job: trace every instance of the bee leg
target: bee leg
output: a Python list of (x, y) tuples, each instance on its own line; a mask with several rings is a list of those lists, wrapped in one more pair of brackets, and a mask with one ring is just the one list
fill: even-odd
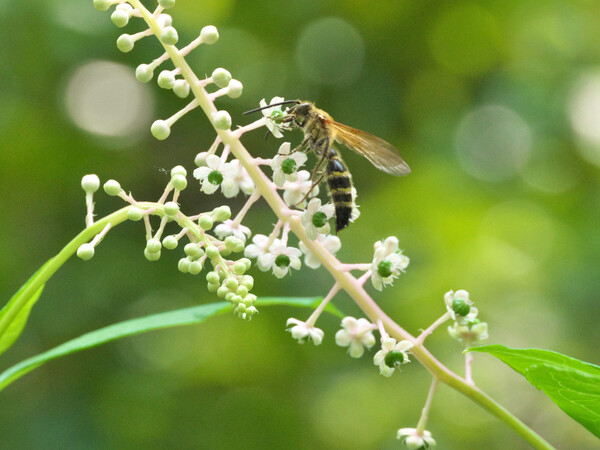
[(306, 147), (310, 139), (310, 136), (305, 136), (305, 137), (301, 143), (302, 144), (300, 144), (289, 152), (290, 155)]
[(316, 186), (321, 182), (325, 175), (323, 172), (316, 181), (314, 181), (311, 187), (307, 193), (295, 206), (301, 205), (308, 197), (313, 191)]

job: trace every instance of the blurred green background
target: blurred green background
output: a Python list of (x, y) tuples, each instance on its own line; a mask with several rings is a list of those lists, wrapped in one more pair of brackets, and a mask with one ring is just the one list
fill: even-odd
[[(490, 327), (490, 343), (551, 349), (594, 363), (599, 363), (600, 219), (600, 4), (582, 0), (520, 1), (306, 0), (302, 1), (180, 0), (171, 12), (183, 46), (209, 24), (218, 26), (221, 38), (214, 46), (197, 48), (188, 59), (200, 76), (223, 66), (245, 84), (241, 99), (219, 101), (238, 125), (250, 122), (242, 112), (275, 95), (312, 100), (339, 121), (375, 133), (396, 145), (414, 172), (404, 180), (384, 175), (356, 155), (344, 153), (359, 193), (361, 219), (340, 234), (344, 245), (339, 255), (344, 262), (369, 262), (374, 241), (395, 234), (412, 263), (393, 288), (374, 295), (381, 307), (414, 334), (444, 313), (443, 294), (450, 289), (468, 289)], [(223, 316), (201, 326), (164, 331), (117, 342), (48, 364), (0, 393), (0, 438), (3, 448), (286, 448), (367, 449), (394, 448), (396, 428), (415, 426), (431, 380), (424, 369), (413, 363), (389, 380), (379, 376), (369, 356), (353, 361), (333, 342), (338, 320), (323, 316), (318, 325), (327, 332), (322, 346), (299, 345), (284, 332), (287, 317), (307, 318), (309, 311), (267, 308), (251, 323)], [(187, 103), (151, 83), (145, 86), (132, 79), (135, 66), (160, 56), (157, 42), (144, 39), (131, 54), (122, 55), (113, 44), (120, 33), (106, 13), (94, 11), (91, 0), (0, 2), (0, 107), (0, 293), (4, 303), (25, 280), (84, 226), (85, 207), (79, 179), (88, 172), (116, 179), (139, 200), (157, 199), (168, 179), (165, 170), (182, 163), (191, 172), (195, 154), (206, 149), (215, 136), (198, 110), (182, 118), (164, 143), (149, 135), (151, 121), (169, 116)], [(72, 259), (49, 283), (20, 341), (4, 357), (3, 368), (83, 333), (124, 319), (216, 300), (206, 292), (204, 278), (180, 274), (176, 269), (179, 252), (164, 252), (159, 262), (149, 263), (143, 258), (144, 234), (140, 223), (127, 223), (110, 232), (90, 263)], [(509, 369), (486, 355), (475, 355), (474, 375), (479, 385), (559, 448), (597, 448), (598, 441)], [(441, 386), (427, 425), (443, 449), (528, 448), (514, 433), (455, 392)], [(304, 269), (281, 281), (256, 271), (256, 295), (325, 295), (332, 283), (325, 271)], [(432, 351), (450, 367), (462, 372), (461, 347), (442, 329), (427, 341)], [(181, 200), (186, 213), (205, 211), (225, 202), (219, 195), (205, 197), (191, 181)], [(280, 144), (259, 130), (243, 140), (256, 156), (271, 157)], [(268, 233), (274, 219), (262, 201), (253, 208), (245, 223), (255, 232)], [(96, 211), (101, 216), (122, 206), (119, 201), (102, 194), (96, 197)], [(335, 303), (350, 315), (358, 312), (341, 294)], [(135, 20), (124, 32), (138, 32), (142, 25)], [(241, 196), (230, 204), (235, 213), (243, 202)]]

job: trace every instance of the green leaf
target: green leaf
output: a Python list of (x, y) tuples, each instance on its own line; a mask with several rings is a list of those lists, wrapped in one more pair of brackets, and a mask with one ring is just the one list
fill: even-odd
[(554, 352), (537, 349), (513, 349), (499, 345), (490, 345), (468, 349), (472, 351), (489, 353), (504, 362), (527, 379), (532, 385), (546, 393), (561, 409), (595, 435), (600, 438), (600, 367)]
[[(85, 334), (60, 345), (50, 350), (25, 360), (9, 368), (0, 374), (0, 391), (27, 373), (51, 360), (73, 353), (90, 348), (115, 340), (151, 331), (168, 328), (203, 323), (206, 319), (231, 311), (232, 307), (229, 302), (220, 302), (166, 312), (129, 320), (108, 326)], [(284, 305), (311, 308), (316, 307), (321, 299), (317, 298), (263, 298), (256, 301), (256, 306), (273, 306)], [(342, 313), (330, 304), (325, 310), (342, 317)]]
[(4, 353), (18, 338), (22, 332), (28, 319), (30, 311), (39, 298), (44, 288), (43, 284), (27, 298), (25, 296), (25, 291), (37, 279), (42, 269), (48, 264), (49, 260), (29, 278), (11, 298), (5, 306), (0, 311), (0, 322), (5, 321), (9, 322), (4, 332), (0, 337), (0, 354)]

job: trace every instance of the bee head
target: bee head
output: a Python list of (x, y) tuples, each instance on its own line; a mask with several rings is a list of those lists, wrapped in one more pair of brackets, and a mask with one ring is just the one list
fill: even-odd
[(310, 114), (314, 110), (314, 106), (308, 102), (302, 102), (292, 107), (288, 111), (287, 118), (283, 121), (295, 123), (298, 127), (304, 127)]

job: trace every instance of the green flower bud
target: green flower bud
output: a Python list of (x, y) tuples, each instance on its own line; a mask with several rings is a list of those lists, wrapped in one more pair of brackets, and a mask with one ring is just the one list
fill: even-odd
[(246, 271), (246, 266), (243, 262), (239, 262), (239, 261), (235, 263), (232, 268), (234, 274), (239, 275), (243, 275)]
[(117, 43), (117, 47), (121, 52), (126, 53), (130, 52), (134, 47), (135, 43), (131, 35), (127, 34), (122, 34), (117, 40), (116, 45)]
[(90, 174), (82, 177), (81, 185), (84, 191), (89, 194), (93, 194), (98, 190), (100, 185), (100, 181), (98, 176), (94, 174)]
[(157, 239), (152, 238), (148, 240), (146, 246), (146, 250), (150, 253), (156, 253), (161, 251), (162, 246), (161, 242)]
[(210, 245), (206, 247), (206, 254), (211, 260), (215, 259), (219, 257), (219, 251), (217, 247), (213, 245)]
[(106, 182), (103, 187), (105, 193), (111, 196), (115, 196), (119, 194), (121, 191), (121, 187), (119, 183), (115, 180), (110, 179)]
[(164, 238), (162, 242), (163, 247), (167, 249), (171, 250), (175, 249), (178, 245), (178, 241), (176, 237), (173, 235), (169, 235)]
[(190, 262), (192, 262), (187, 258), (181, 258), (178, 262), (178, 270), (183, 273), (188, 273), (189, 271)]
[(200, 38), (201, 36), (201, 41), (206, 44), (214, 44), (219, 38), (219, 34), (217, 28), (213, 26), (205, 26), (201, 31)]
[(211, 77), (215, 85), (221, 88), (227, 87), (232, 78), (231, 73), (225, 69), (221, 68), (216, 68), (213, 72)]
[(218, 283), (208, 283), (207, 286), (208, 291), (212, 293), (215, 293), (220, 288), (220, 284)]
[(179, 210), (179, 205), (173, 201), (169, 201), (164, 204), (164, 211), (166, 215), (170, 217), (174, 217), (178, 214)]
[(177, 174), (177, 175), (172, 176), (171, 181), (171, 183), (176, 190), (180, 191), (184, 190), (187, 186), (187, 180), (185, 176)]
[(162, 70), (164, 71), (161, 71), (158, 77), (157, 82), (158, 86), (164, 89), (172, 89), (175, 83), (175, 77), (171, 71), (167, 70)]
[(135, 75), (137, 80), (143, 83), (147, 83), (153, 78), (154, 72), (154, 68), (147, 64), (141, 64), (136, 68)]
[(164, 140), (169, 136), (171, 131), (170, 126), (165, 120), (155, 120), (151, 127), (151, 132), (154, 137), (159, 140)]
[(147, 260), (152, 262), (160, 259), (161, 253), (160, 251), (156, 252), (149, 252), (147, 248), (145, 248), (144, 251), (144, 255)]
[(206, 278), (207, 282), (210, 284), (220, 284), (219, 274), (213, 271), (211, 271), (207, 273)]
[(226, 205), (213, 209), (212, 213), (214, 220), (217, 221), (222, 222), (228, 220), (231, 216), (231, 211), (229, 207)]
[(184, 252), (189, 256), (193, 258), (198, 258), (202, 256), (203, 255), (203, 251), (200, 246), (196, 243), (187, 243), (184, 248)]
[(83, 260), (85, 261), (89, 260), (94, 256), (95, 250), (93, 245), (89, 243), (84, 243), (78, 248), (77, 252), (77, 256)]
[(250, 291), (253, 288), (254, 284), (254, 280), (252, 276), (248, 275), (244, 275), (241, 284), (244, 286)]
[(226, 248), (222, 248), (220, 251), (220, 255), (224, 257), (231, 255), (232, 251)]
[(230, 114), (226, 111), (223, 110), (212, 113), (212, 121), (216, 129), (221, 130), (227, 130), (231, 128), (232, 120)]
[(231, 80), (228, 86), (228, 94), (227, 92), (228, 97), (232, 98), (233, 99), (239, 98), (242, 94), (243, 88), (243, 86), (241, 82), (237, 80)]
[(111, 15), (111, 19), (114, 24), (118, 27), (121, 28), (127, 25), (129, 21), (130, 16), (127, 12), (122, 10), (116, 9)]
[(237, 289), (236, 294), (242, 297), (243, 299), (248, 294), (248, 290), (246, 286), (240, 285)]
[(167, 45), (175, 45), (178, 41), (179, 37), (177, 32), (175, 28), (171, 26), (166, 26), (168, 27), (163, 28), (160, 38), (161, 42), (162, 42)]
[(190, 88), (189, 84), (186, 80), (181, 79), (177, 80), (176, 80), (174, 85), (172, 89), (176, 96), (180, 98), (187, 98), (190, 92)]
[(141, 209), (137, 207), (134, 206), (129, 209), (127, 213), (127, 217), (128, 219), (133, 221), (137, 221), (141, 220), (144, 215), (144, 211)]
[(187, 171), (183, 166), (179, 165), (176, 166), (172, 168), (170, 173), (171, 177), (175, 176), (176, 175), (181, 175), (185, 177), (187, 176)]
[(234, 278), (232, 277), (225, 279), (224, 285), (231, 291), (236, 291), (239, 285), (238, 281)]
[(210, 230), (213, 226), (213, 220), (210, 216), (206, 215), (204, 215), (198, 218), (198, 224), (202, 229), (206, 230)]
[(220, 286), (217, 290), (217, 296), (220, 298), (225, 298), (228, 293), (229, 295), (229, 289), (226, 289), (228, 288), (224, 286)]
[(201, 262), (197, 260), (190, 262), (188, 270), (190, 274), (195, 275), (199, 274), (202, 270), (203, 266)]

